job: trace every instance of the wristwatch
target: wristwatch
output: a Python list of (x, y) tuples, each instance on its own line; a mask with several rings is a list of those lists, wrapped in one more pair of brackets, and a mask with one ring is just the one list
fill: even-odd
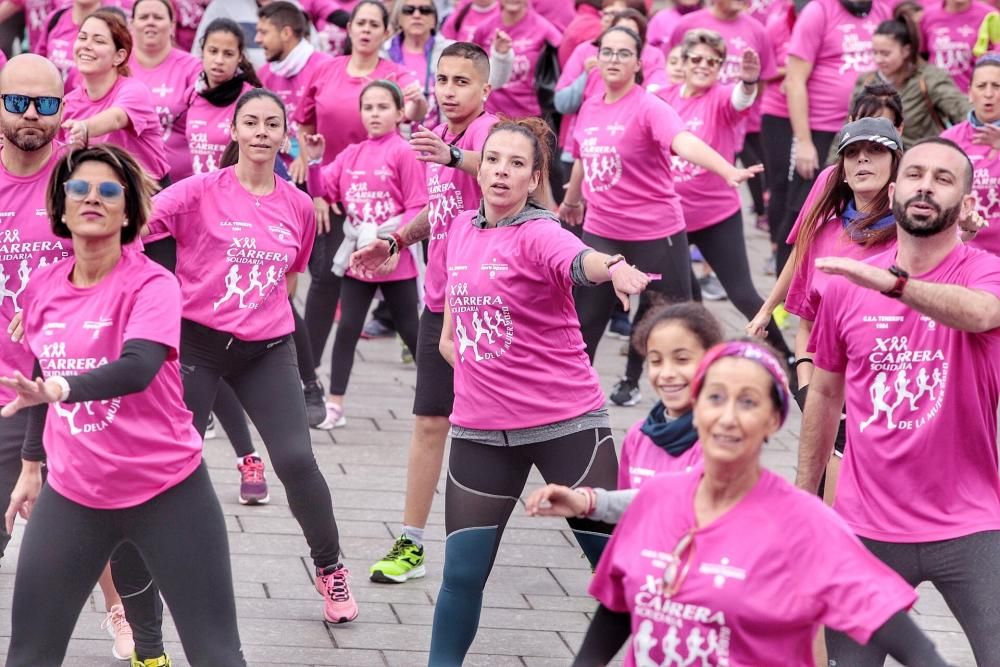
[(896, 265), (893, 265), (887, 270), (896, 277), (896, 282), (894, 286), (888, 290), (882, 291), (881, 293), (891, 298), (900, 299), (903, 294), (903, 290), (909, 279), (909, 273), (902, 269)]
[(454, 145), (450, 145), (450, 152), (451, 158), (446, 166), (450, 168), (456, 168), (462, 163), (464, 156), (463, 150)]

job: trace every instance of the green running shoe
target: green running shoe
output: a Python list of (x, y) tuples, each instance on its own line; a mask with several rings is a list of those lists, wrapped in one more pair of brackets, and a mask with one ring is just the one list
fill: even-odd
[(424, 565), (424, 549), (404, 536), (400, 536), (396, 541), (390, 551), (383, 559), (371, 566), (371, 581), (381, 583), (402, 583), (410, 579), (424, 577), (426, 573)]

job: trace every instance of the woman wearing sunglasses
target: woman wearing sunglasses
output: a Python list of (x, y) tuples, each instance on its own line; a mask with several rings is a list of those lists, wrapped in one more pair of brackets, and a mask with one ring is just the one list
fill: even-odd
[(589, 588), (600, 604), (575, 661), (575, 667), (607, 664), (632, 634), (624, 665), (631, 667), (646, 665), (760, 665), (813, 666), (812, 641), (820, 624), (845, 631), (858, 641), (878, 644), (903, 665), (942, 667), (946, 664), (906, 612), (918, 598), (913, 588), (873, 556), (832, 510), (760, 465), (762, 448), (784, 423), (792, 401), (783, 364), (769, 347), (737, 340), (708, 351), (693, 379), (694, 420), (703, 454), (703, 466), (684, 476), (661, 476), (645, 482), (617, 525)]
[[(691, 266), (683, 209), (675, 188), (671, 153), (719, 176), (728, 187), (734, 187), (758, 173), (759, 168), (738, 169), (684, 126), (684, 122), (669, 105), (642, 89), (642, 63), (638, 57), (644, 46), (638, 34), (622, 26), (613, 26), (600, 37), (598, 56), (605, 93), (585, 101), (577, 118), (573, 140), (573, 150), (576, 160), (559, 216), (572, 226), (583, 224), (583, 241), (601, 252), (627, 255), (641, 270), (661, 275), (650, 282), (649, 289), (676, 301), (691, 300)], [(591, 361), (610, 318), (615, 301), (614, 293), (606, 286), (580, 291), (576, 303), (583, 334)], [(634, 405), (639, 399), (638, 380), (642, 370), (642, 356), (630, 348), (625, 377), (614, 388), (610, 400), (619, 405)], [(648, 291), (641, 296), (635, 318), (639, 322), (650, 304)]]
[[(181, 294), (174, 276), (131, 247), (147, 219), (152, 184), (142, 169), (122, 148), (102, 145), (75, 152), (58, 164), (49, 183), (46, 206), (55, 235), (72, 240), (73, 256), (36, 271), (28, 285), (23, 313), (24, 339), (37, 361), (30, 377), (17, 372), (0, 383), (17, 394), (0, 412), (5, 418), (30, 409), (23, 458), (36, 461), (45, 448), (49, 476), (36, 501), (17, 508), (29, 520), (21, 547), (12, 606), (12, 636), (6, 664), (12, 667), (45, 667), (61, 665), (78, 616), (111, 554), (124, 540), (134, 544), (169, 604), (188, 660), (195, 665), (245, 667), (240, 647), (225, 522), (201, 454), (201, 439), (184, 404), (179, 365)], [(152, 664), (170, 665), (163, 654)]]
[(124, 17), (119, 10), (104, 8), (94, 12), (81, 24), (74, 46), (74, 56), (82, 84), (66, 95), (63, 126), (65, 142), (72, 148), (81, 148), (100, 143), (112, 143), (128, 151), (156, 181), (162, 181), (169, 171), (159, 118), (151, 92), (144, 83), (131, 77), (128, 62), (132, 49), (132, 38)]

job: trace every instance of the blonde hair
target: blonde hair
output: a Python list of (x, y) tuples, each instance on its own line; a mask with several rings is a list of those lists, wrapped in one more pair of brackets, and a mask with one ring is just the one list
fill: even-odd
[(705, 29), (694, 29), (685, 33), (681, 46), (681, 55), (684, 60), (697, 45), (705, 45), (714, 51), (721, 59), (725, 60), (726, 56), (726, 44), (720, 33)]

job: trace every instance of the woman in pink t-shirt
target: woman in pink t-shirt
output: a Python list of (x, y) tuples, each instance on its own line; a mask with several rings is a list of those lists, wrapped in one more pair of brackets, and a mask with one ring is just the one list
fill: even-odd
[(475, 33), (479, 26), (497, 16), (500, 10), (500, 0), (467, 0), (455, 8), (453, 12), (446, 17), (441, 29), (443, 36), (459, 41), (473, 41)]
[(251, 89), (261, 87), (261, 82), (246, 54), (244, 33), (237, 22), (227, 18), (219, 18), (212, 21), (206, 29), (201, 40), (202, 70), (193, 88), (187, 91), (189, 103), (185, 117), (185, 136), (193, 174), (214, 172), (220, 168), (221, 158), (229, 141), (235, 106), (241, 95)]
[[(675, 172), (671, 162), (680, 157), (721, 177), (732, 188), (755, 175), (762, 168), (738, 169), (685, 127), (684, 122), (668, 104), (640, 87), (642, 42), (638, 34), (624, 26), (614, 26), (602, 35), (598, 54), (605, 94), (585, 100), (578, 116), (573, 141), (576, 160), (559, 216), (570, 226), (583, 225), (583, 241), (609, 254), (624, 253), (643, 270), (655, 274), (649, 288), (675, 301), (691, 299), (691, 267), (683, 209), (674, 185)], [(615, 303), (614, 294), (607, 287), (580, 292), (576, 303), (589, 357), (593, 359)], [(625, 376), (612, 390), (611, 401), (619, 405), (633, 405), (640, 399), (638, 381), (642, 368), (642, 358), (635, 350), (630, 350)], [(641, 319), (650, 305), (650, 293), (642, 294), (635, 317)]]
[(170, 166), (169, 176), (172, 183), (192, 174), (191, 158), (185, 132), (185, 115), (188, 106), (190, 89), (194, 86), (201, 69), (200, 61), (187, 51), (173, 46), (173, 38), (176, 31), (176, 17), (171, 0), (140, 0), (133, 7), (131, 27), (135, 45), (130, 64), (132, 76), (146, 84), (152, 94), (159, 119), (168, 162)]
[(328, 418), (336, 428), (346, 425), (343, 404), (359, 338), (376, 291), (381, 291), (396, 329), (411, 352), (415, 357), (418, 328), (418, 262), (422, 262), (415, 246), (403, 255), (392, 273), (369, 278), (360, 276), (346, 269), (350, 254), (380, 237), (384, 238), (411, 221), (427, 203), (426, 175), (414, 152), (400, 134), (398, 126), (403, 117), (403, 96), (397, 85), (386, 81), (373, 81), (364, 88), (360, 102), (360, 112), (370, 139), (348, 147), (329, 165), (318, 167), (326, 145), (322, 135), (312, 135), (306, 145), (310, 161), (309, 192), (312, 196), (322, 196), (333, 206), (344, 207), (344, 240), (335, 257), (332, 270), (343, 278), (341, 289), (341, 315), (332, 349), (330, 394), (327, 405)]
[(30, 43), (33, 51), (50, 59), (62, 73), (68, 91), (79, 84), (73, 54), (73, 45), (80, 27), (87, 17), (102, 6), (101, 0), (61, 0), (47, 3), (47, 11), (42, 19), (36, 41)]
[(812, 667), (814, 637), (821, 624), (841, 630), (861, 642), (876, 644), (905, 665), (945, 667), (946, 663), (906, 612), (918, 598), (914, 588), (870, 553), (832, 509), (761, 466), (761, 454), (767, 441), (784, 423), (792, 400), (783, 366), (773, 351), (759, 344), (739, 341), (715, 346), (704, 358), (693, 379), (694, 417), (704, 458), (703, 465), (682, 476), (661, 476), (645, 483), (618, 523), (589, 588), (600, 604), (573, 665), (607, 664), (632, 634), (624, 665), (774, 665)]
[[(484, 198), (478, 211), (464, 211), (452, 222), (447, 241), (448, 286), (439, 351), (454, 366), (454, 399), (445, 522), (448, 535), (443, 578), (434, 613), (429, 665), (461, 665), (476, 633), (483, 591), (506, 524), (533, 464), (549, 482), (613, 486), (617, 470), (609, 419), (596, 373), (587, 358), (573, 302), (573, 287), (610, 282), (623, 303), (646, 286), (649, 277), (618, 257), (594, 251), (561, 226), (555, 216), (534, 202), (534, 195), (548, 176), (550, 132), (542, 119), (532, 118), (495, 124), (485, 142), (477, 178)], [(597, 562), (611, 526), (571, 518), (570, 528), (591, 563)]]
[(302, 529), (316, 569), (316, 587), (325, 600), (324, 616), (331, 624), (352, 621), (359, 611), (348, 587), (348, 572), (341, 561), (339, 537), (328, 486), (313, 455), (304, 400), (291, 335), (295, 327), (288, 295), (293, 293), (297, 275), (305, 269), (315, 234), (314, 212), (307, 195), (274, 174), (275, 157), (287, 138), (287, 118), (282, 101), (271, 91), (254, 88), (236, 102), (231, 137), (238, 147), (238, 160), (235, 166), (189, 177), (157, 194), (149, 229), (151, 234), (170, 234), (177, 242), (177, 272), (183, 300), (181, 358), (185, 368), (185, 399), (199, 433), (204, 433), (220, 381), (225, 380), (233, 387), (267, 447), (276, 474), (283, 483), (292, 512)]
[[(225, 521), (202, 457), (202, 441), (184, 404), (179, 362), (181, 294), (175, 277), (130, 247), (148, 218), (151, 183), (135, 160), (117, 146), (96, 146), (78, 151), (59, 163), (51, 177), (46, 207), (55, 235), (71, 239), (75, 256), (38, 270), (29, 282), (23, 313), (24, 339), (36, 359), (33, 380), (17, 372), (0, 382), (18, 394), (0, 413), (7, 418), (24, 408), (31, 410), (23, 457), (34, 461), (44, 445), (49, 475), (34, 504), (14, 490), (6, 530), (12, 530), (15, 511), (29, 519), (18, 560), (11, 641), (6, 664), (15, 667), (62, 664), (76, 620), (109, 557), (123, 541), (136, 547), (117, 552), (117, 558), (130, 558), (132, 568), (148, 568), (174, 614), (187, 659), (193, 664), (245, 667), (240, 647)], [(161, 650), (149, 656), (138, 642), (132, 660), (168, 660)], [(72, 572), (74, 576), (54, 577), (54, 572)]]
[(73, 148), (99, 143), (112, 143), (130, 152), (154, 180), (161, 181), (168, 174), (169, 166), (166, 160), (161, 127), (151, 92), (141, 81), (131, 78), (128, 63), (132, 48), (132, 38), (121, 12), (103, 7), (90, 15), (81, 25), (74, 44), (74, 57), (81, 79), (81, 85), (67, 94), (64, 100), (64, 140)]

